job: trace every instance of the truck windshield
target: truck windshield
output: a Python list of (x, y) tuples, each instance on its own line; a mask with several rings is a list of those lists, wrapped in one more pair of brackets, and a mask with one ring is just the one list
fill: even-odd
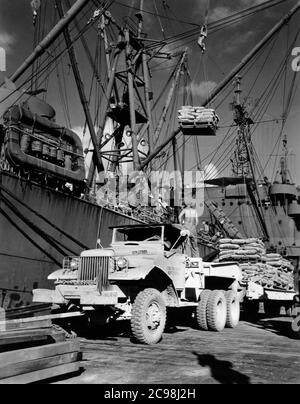
[(141, 242), (145, 241), (154, 242), (162, 242), (163, 228), (161, 227), (148, 227), (146, 228), (135, 227), (131, 228), (123, 228), (115, 229), (113, 242)]

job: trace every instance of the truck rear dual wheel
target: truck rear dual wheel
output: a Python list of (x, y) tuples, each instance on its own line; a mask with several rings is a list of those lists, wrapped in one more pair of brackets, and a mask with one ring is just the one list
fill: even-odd
[(161, 294), (158, 290), (149, 288), (140, 292), (137, 296), (132, 307), (131, 324), (131, 328), (133, 335), (137, 341), (149, 345), (156, 344), (161, 340), (166, 324), (166, 306)]
[(196, 312), (196, 317), (199, 328), (206, 331), (209, 330), (218, 332), (223, 331), (226, 325), (229, 328), (234, 328), (238, 325), (240, 318), (240, 303), (237, 292), (231, 291), (226, 292), (217, 290), (212, 291), (208, 290), (204, 290), (201, 294), (199, 303)]
[(207, 307), (209, 298), (211, 294), (211, 290), (205, 290), (201, 293), (200, 298), (200, 300), (197, 307), (196, 312), (196, 317), (198, 325), (201, 330), (208, 331), (209, 329), (207, 321)]
[(224, 291), (216, 290), (213, 291), (209, 290), (204, 290), (200, 296), (200, 300), (197, 307), (196, 313), (196, 317), (198, 324), (199, 328), (206, 331), (216, 331), (220, 332), (225, 328), (227, 317), (227, 307), (225, 295)]
[(240, 319), (240, 301), (237, 292), (230, 290), (225, 292), (227, 308), (227, 312), (226, 327), (231, 328), (235, 328), (238, 326)]
[(215, 290), (211, 292), (208, 300), (207, 309), (207, 322), (208, 326), (211, 331), (219, 332), (223, 331), (226, 325), (227, 315), (227, 304), (225, 294), (223, 291)]

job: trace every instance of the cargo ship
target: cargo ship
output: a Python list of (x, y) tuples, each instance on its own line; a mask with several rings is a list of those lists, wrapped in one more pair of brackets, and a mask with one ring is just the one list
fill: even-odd
[[(204, 212), (199, 222), (205, 222), (209, 230), (199, 225), (199, 246), (202, 255), (213, 257), (218, 237), (239, 233), (243, 237), (262, 238), (270, 249), (281, 253), (299, 268), (300, 246), (300, 208), (298, 191), (289, 174), (287, 143), (283, 129), (279, 139), (283, 145), (279, 174), (273, 183), (257, 171), (252, 135), (264, 118), (264, 114), (254, 117), (248, 111), (247, 102), (242, 99), (240, 75), (246, 76), (248, 68), (263, 60), (256, 69), (262, 71), (273, 43), (287, 23), (294, 24), (300, 5), (296, 4), (223, 79), (215, 88), (208, 89), (206, 98), (198, 101), (198, 112), (205, 108), (207, 121), (189, 118), (177, 121), (177, 111), (194, 104), (188, 58), (190, 52), (195, 58), (195, 48), (191, 52), (181, 41), (191, 38), (199, 53), (199, 60), (205, 56), (207, 36), (282, 3), (278, 1), (262, 3), (216, 21), (209, 22), (209, 6), (202, 25), (192, 23), (193, 29), (166, 36), (159, 39), (152, 28), (153, 39), (145, 32), (146, 16), (154, 16), (162, 28), (162, 16), (158, 10), (149, 11), (141, 0), (136, 7), (122, 4), (132, 13), (122, 18), (117, 2), (55, 0), (56, 24), (45, 37), (40, 37), (42, 24), (52, 5), (37, 1), (32, 2), (34, 28), (36, 33), (34, 51), (0, 88), (1, 131), (0, 240), (0, 307), (10, 308), (31, 305), (32, 288), (48, 287), (47, 275), (60, 266), (64, 255), (79, 255), (81, 251), (101, 245), (107, 247), (111, 238), (109, 227), (126, 224), (176, 221), (180, 206), (174, 206), (175, 179), (171, 186), (173, 194), (166, 204), (159, 195), (149, 195), (150, 205), (140, 202), (141, 189), (133, 179), (126, 201), (113, 191), (125, 175), (143, 172), (148, 178), (151, 172), (183, 172), (195, 169), (205, 171)], [(223, 169), (216, 164), (216, 174), (204, 167), (202, 162), (210, 158), (201, 153), (201, 141), (210, 139), (220, 153), (227, 136), (221, 124), (227, 110), (221, 110), (220, 121), (209, 122), (211, 112), (221, 101), (234, 80), (236, 94), (232, 105), (233, 112), (231, 154), (225, 153), (222, 160), (233, 168), (226, 177), (218, 175)], [(67, 71), (73, 75), (84, 118), (82, 133), (78, 134), (67, 124), (69, 107), (65, 85), (61, 77)], [(299, 78), (296, 73), (285, 75), (286, 97), (284, 123), (286, 123)], [(51, 80), (57, 81), (66, 123), (61, 125), (51, 104)], [(89, 66), (91, 85), (80, 70), (76, 50)], [(283, 56), (284, 66), (290, 62), (286, 54), (296, 44), (297, 36), (291, 40)], [(171, 11), (175, 21), (173, 7), (162, 1), (162, 12)], [(82, 144), (84, 132), (89, 132), (89, 142), (86, 150)], [(273, 79), (284, 80), (284, 68), (280, 65), (280, 74)], [(256, 110), (264, 107), (265, 97), (255, 106)], [(273, 98), (266, 85), (266, 100)], [(21, 80), (30, 69), (29, 79)], [(223, 139), (220, 147), (215, 139)], [(80, 42), (83, 51), (76, 48)]]

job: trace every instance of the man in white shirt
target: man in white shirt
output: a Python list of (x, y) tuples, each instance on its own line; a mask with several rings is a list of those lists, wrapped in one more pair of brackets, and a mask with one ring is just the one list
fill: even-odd
[(198, 214), (196, 208), (196, 202), (192, 202), (187, 205), (187, 207), (183, 209), (179, 216), (179, 221), (180, 223), (184, 228), (190, 232), (189, 239), (191, 250), (191, 257), (196, 258), (194, 257), (199, 257), (199, 251), (197, 243), (197, 234), (198, 218)]

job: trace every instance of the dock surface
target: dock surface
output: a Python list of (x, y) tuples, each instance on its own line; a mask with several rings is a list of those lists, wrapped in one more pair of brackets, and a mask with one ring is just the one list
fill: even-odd
[(216, 333), (200, 331), (192, 326), (182, 325), (166, 330), (162, 341), (154, 346), (146, 346), (134, 343), (131, 339), (128, 324), (118, 324), (104, 328), (101, 334), (95, 333), (87, 338), (81, 338), (81, 347), (83, 354), (83, 360), (82, 364), (84, 371), (79, 375), (62, 380), (54, 381), (54, 383), (79, 384), (193, 384), (296, 384), (300, 383), (300, 341), (294, 338), (290, 330), (291, 319), (286, 318), (270, 320), (263, 319), (256, 323), (242, 321), (236, 330), (227, 329), (221, 333)]

